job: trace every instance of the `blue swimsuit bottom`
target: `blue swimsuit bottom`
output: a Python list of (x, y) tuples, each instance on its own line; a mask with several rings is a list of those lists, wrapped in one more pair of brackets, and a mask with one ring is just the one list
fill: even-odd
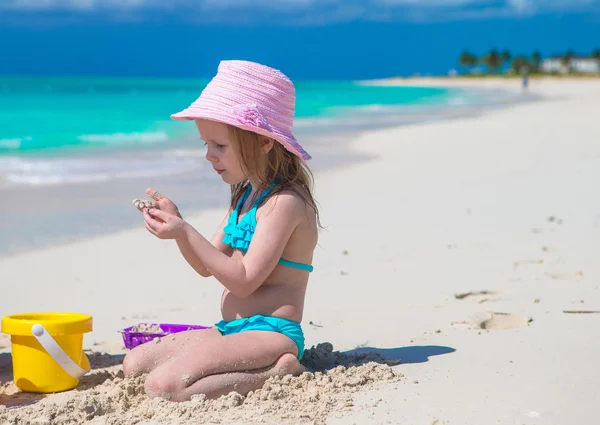
[(281, 333), (294, 341), (298, 348), (298, 360), (302, 359), (304, 352), (304, 346), (305, 338), (300, 323), (286, 319), (276, 317), (259, 315), (255, 315), (247, 318), (238, 319), (228, 322), (222, 320), (214, 325), (220, 331), (223, 336), (240, 333), (246, 331), (268, 331)]

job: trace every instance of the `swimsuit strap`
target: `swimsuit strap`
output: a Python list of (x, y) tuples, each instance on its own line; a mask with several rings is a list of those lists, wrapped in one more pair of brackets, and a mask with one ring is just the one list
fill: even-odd
[[(242, 209), (252, 190), (252, 186), (249, 184), (244, 194), (240, 199), (232, 216), (234, 216), (234, 224), (237, 224), (238, 217)], [(275, 182), (272, 182), (258, 198), (253, 202), (252, 206), (247, 213), (249, 213), (257, 209), (260, 204), (261, 204), (271, 191), (271, 189), (275, 186)]]
[(245, 192), (238, 203), (236, 210), (240, 211), (247, 199), (252, 189), (251, 185), (248, 185), (248, 186)]
[(248, 197), (251, 192), (251, 187), (250, 184), (238, 202), (237, 206), (236, 206), (235, 210), (237, 213), (241, 212), (241, 210), (246, 201)]
[(281, 258), (278, 262), (279, 264), (298, 269), (306, 271), (311, 272), (315, 269), (312, 265), (296, 262), (291, 261)]
[(249, 185), (242, 197), (240, 199), (236, 207), (232, 212), (229, 219), (229, 223), (233, 225), (233, 226), (237, 226), (238, 222), (238, 218), (241, 211), (241, 209), (246, 201), (251, 191), (251, 186)]

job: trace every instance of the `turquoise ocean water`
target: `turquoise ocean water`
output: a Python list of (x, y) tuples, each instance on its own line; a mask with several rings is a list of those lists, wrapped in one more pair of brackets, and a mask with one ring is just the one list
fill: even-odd
[[(205, 159), (205, 146), (199, 141), (194, 122), (171, 121), (170, 115), (186, 107), (196, 99), (208, 81), (159, 79), (0, 77), (0, 194), (5, 215), (0, 224), (0, 257), (30, 250), (142, 226), (140, 214), (130, 203), (133, 198), (144, 197), (144, 188), (152, 187), (174, 200), (186, 217), (193, 212), (209, 208), (226, 208), (229, 200), (229, 190)], [(507, 102), (506, 94), (452, 89), (376, 86), (347, 81), (335, 82), (296, 81), (297, 101), (294, 135), (313, 156), (310, 166), (315, 171), (339, 167), (364, 159), (364, 155), (346, 148), (350, 140), (362, 131), (477, 113), (489, 106)]]
[[(203, 150), (197, 139), (193, 123), (171, 121), (169, 115), (186, 107), (198, 97), (209, 80), (97, 78), (0, 77), (0, 186), (56, 184), (60, 183), (95, 181), (124, 177), (177, 173), (197, 168)], [(437, 107), (475, 102), (473, 96), (462, 91), (433, 88), (370, 86), (348, 81), (336, 82), (318, 82), (296, 81), (297, 99), (295, 133), (299, 139), (315, 131), (341, 130), (351, 125), (374, 126), (418, 108)]]

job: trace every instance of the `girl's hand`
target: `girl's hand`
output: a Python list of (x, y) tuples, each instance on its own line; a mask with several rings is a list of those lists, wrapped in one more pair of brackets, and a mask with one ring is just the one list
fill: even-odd
[(160, 210), (176, 215), (181, 218), (181, 214), (179, 213), (178, 208), (171, 200), (151, 188), (147, 188), (146, 192), (154, 201), (154, 207)]
[(146, 189), (146, 194), (152, 198), (152, 201), (145, 201), (142, 199), (135, 199), (133, 202), (136, 207), (141, 211), (144, 212), (145, 209), (149, 207), (155, 208), (176, 215), (181, 218), (181, 214), (180, 214), (176, 205), (169, 199), (151, 188)]
[(144, 215), (145, 226), (148, 231), (160, 239), (178, 239), (184, 236), (186, 223), (179, 215), (155, 208), (150, 208), (144, 209)]

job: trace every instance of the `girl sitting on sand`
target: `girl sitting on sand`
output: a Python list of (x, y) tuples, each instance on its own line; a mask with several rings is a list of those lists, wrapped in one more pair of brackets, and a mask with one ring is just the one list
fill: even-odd
[(147, 231), (161, 239), (174, 239), (188, 264), (203, 277), (214, 276), (224, 287), (221, 303), (222, 320), (209, 330), (194, 330), (171, 335), (155, 343), (142, 344), (127, 354), (122, 365), (126, 376), (148, 375), (145, 382), (146, 394), (176, 401), (189, 400), (195, 393), (215, 398), (233, 391), (244, 394), (260, 387), (269, 376), (302, 373), (304, 369), (299, 362), (304, 352), (304, 337), (301, 325), (305, 294), (315, 246), (317, 242), (318, 210), (312, 194), (312, 176), (305, 161), (311, 158), (291, 134), (295, 104), (295, 90), (291, 81), (281, 72), (260, 64), (243, 61), (222, 61), (217, 74), (190, 107), (171, 117), (178, 120), (195, 120), (200, 136), (207, 146), (206, 158), (225, 183), (231, 185), (231, 203), (229, 211), (210, 241), (183, 219), (174, 203), (152, 189), (146, 189), (155, 202), (149, 207), (141, 206)]

